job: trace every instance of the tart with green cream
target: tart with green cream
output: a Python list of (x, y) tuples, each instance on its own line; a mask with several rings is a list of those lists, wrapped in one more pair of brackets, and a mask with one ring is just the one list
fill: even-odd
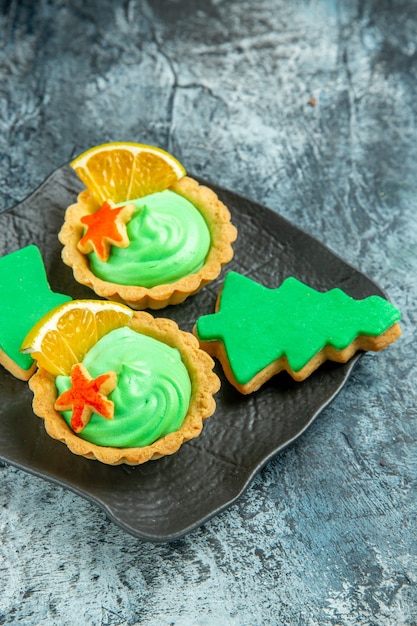
[(177, 452), (183, 443), (198, 436), (202, 429), (203, 423), (215, 410), (214, 394), (218, 391), (220, 384), (218, 377), (212, 372), (214, 363), (209, 355), (199, 348), (198, 342), (192, 334), (180, 330), (173, 321), (163, 318), (155, 319), (150, 313), (134, 311), (122, 304), (105, 301), (84, 300), (71, 302), (52, 311), (29, 333), (22, 348), (38, 361), (38, 369), (28, 383), (34, 394), (33, 407), (35, 413), (45, 420), (45, 427), (50, 436), (66, 444), (73, 453), (111, 465), (125, 464), (136, 465)]
[(79, 194), (77, 202), (67, 209), (59, 238), (64, 247), (62, 253), (63, 261), (73, 269), (75, 280), (91, 288), (95, 293), (110, 300), (125, 303), (137, 310), (148, 308), (159, 309), (171, 304), (179, 304), (218, 276), (223, 265), (230, 261), (233, 256), (232, 244), (238, 234), (230, 219), (230, 212), (213, 191), (187, 176), (183, 167), (170, 155), (159, 149), (139, 144), (115, 143), (100, 146), (84, 153), (72, 162), (73, 167), (87, 188)]

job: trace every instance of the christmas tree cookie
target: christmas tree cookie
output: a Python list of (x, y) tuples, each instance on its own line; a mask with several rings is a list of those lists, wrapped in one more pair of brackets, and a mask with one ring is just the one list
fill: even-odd
[(64, 302), (71, 300), (69, 296), (53, 292), (48, 283), (42, 258), (39, 249), (33, 244), (0, 258), (0, 284), (2, 296), (0, 307), (0, 364), (18, 378), (22, 380), (28, 380), (35, 369), (35, 363), (31, 355), (21, 353), (20, 348), (23, 340), (33, 325), (51, 309)]
[(195, 333), (205, 351), (220, 360), (227, 378), (242, 393), (252, 393), (279, 371), (286, 370), (296, 381), (302, 381), (325, 361), (347, 362), (358, 350), (379, 351), (397, 339), (401, 332), (398, 322), (401, 316), (400, 312), (386, 300), (378, 296), (371, 296), (361, 300), (355, 300), (338, 288), (321, 293), (292, 277), (288, 278), (276, 289), (269, 289), (238, 273), (232, 272), (227, 275), (217, 302), (216, 313), (199, 317), (196, 324)]

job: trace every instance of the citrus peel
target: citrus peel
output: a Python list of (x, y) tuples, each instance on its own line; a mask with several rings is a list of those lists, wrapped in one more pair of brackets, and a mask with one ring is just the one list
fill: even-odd
[(76, 363), (71, 370), (71, 388), (61, 394), (57, 399), (54, 406), (56, 410), (61, 411), (72, 410), (71, 423), (71, 427), (75, 433), (81, 432), (88, 423), (93, 412), (107, 419), (113, 419), (114, 413), (114, 403), (106, 397), (115, 389), (117, 382), (117, 377), (116, 373), (112, 371), (101, 375), (93, 379), (89, 374), (87, 370), (81, 363)]
[(113, 201), (105, 201), (97, 211), (91, 214), (81, 217), (81, 223), (88, 228), (78, 244), (78, 248), (84, 255), (94, 251), (102, 262), (106, 262), (110, 255), (110, 250), (112, 245), (125, 248), (129, 246), (129, 239), (127, 234), (126, 225), (130, 220), (134, 211), (134, 205), (129, 203), (121, 207), (115, 207)]

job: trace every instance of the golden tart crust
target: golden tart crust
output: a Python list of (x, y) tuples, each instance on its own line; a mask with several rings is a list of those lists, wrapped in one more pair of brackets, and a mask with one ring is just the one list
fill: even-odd
[(68, 207), (65, 216), (65, 220), (59, 234), (59, 240), (63, 244), (62, 257), (64, 263), (71, 267), (76, 281), (91, 288), (96, 294), (105, 298), (127, 304), (133, 309), (140, 310), (147, 308), (158, 309), (181, 303), (189, 296), (196, 293), (205, 285), (219, 276), (222, 266), (230, 261), (233, 257), (232, 243), (236, 240), (237, 230), (232, 224), (229, 210), (212, 190), (189, 177), (185, 176), (173, 184), (169, 189), (189, 200), (200, 212), (206, 221), (211, 237), (211, 246), (204, 264), (198, 272), (184, 277), (173, 283), (160, 285), (150, 288), (138, 286), (127, 286), (105, 281), (95, 276), (90, 269), (88, 257), (80, 252), (77, 246), (84, 233), (81, 217), (96, 211), (99, 207), (88, 190), (81, 191), (76, 203)]
[(183, 443), (197, 437), (201, 432), (204, 420), (214, 413), (216, 404), (213, 396), (220, 389), (220, 380), (213, 371), (214, 363), (210, 356), (200, 348), (197, 340), (192, 334), (180, 330), (174, 321), (163, 318), (157, 319), (145, 312), (135, 312), (128, 326), (135, 331), (152, 337), (178, 349), (190, 376), (192, 388), (191, 398), (187, 414), (180, 429), (161, 438), (147, 446), (131, 448), (118, 448), (99, 446), (78, 437), (67, 424), (59, 412), (54, 409), (57, 393), (54, 376), (43, 368), (39, 368), (29, 381), (29, 385), (34, 394), (33, 407), (35, 414), (44, 419), (46, 430), (51, 437), (65, 443), (72, 453), (91, 459), (95, 459), (110, 465), (128, 464), (135, 465), (176, 453)]

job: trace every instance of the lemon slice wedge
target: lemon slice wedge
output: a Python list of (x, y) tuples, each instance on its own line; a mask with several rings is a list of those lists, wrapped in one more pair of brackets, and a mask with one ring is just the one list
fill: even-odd
[(60, 305), (49, 312), (36, 323), (26, 337), (21, 346), (21, 351), (30, 354), (37, 362), (39, 367), (43, 367), (53, 375), (69, 375), (72, 365), (81, 362), (88, 351), (101, 337), (111, 331), (128, 324), (133, 315), (133, 311), (128, 306), (110, 301), (92, 300), (74, 300)]
[(117, 203), (139, 198), (168, 188), (177, 180), (184, 176), (186, 172), (183, 166), (169, 153), (159, 148), (151, 146), (129, 142), (112, 142), (91, 148), (74, 159), (70, 164), (100, 206), (109, 199)]

